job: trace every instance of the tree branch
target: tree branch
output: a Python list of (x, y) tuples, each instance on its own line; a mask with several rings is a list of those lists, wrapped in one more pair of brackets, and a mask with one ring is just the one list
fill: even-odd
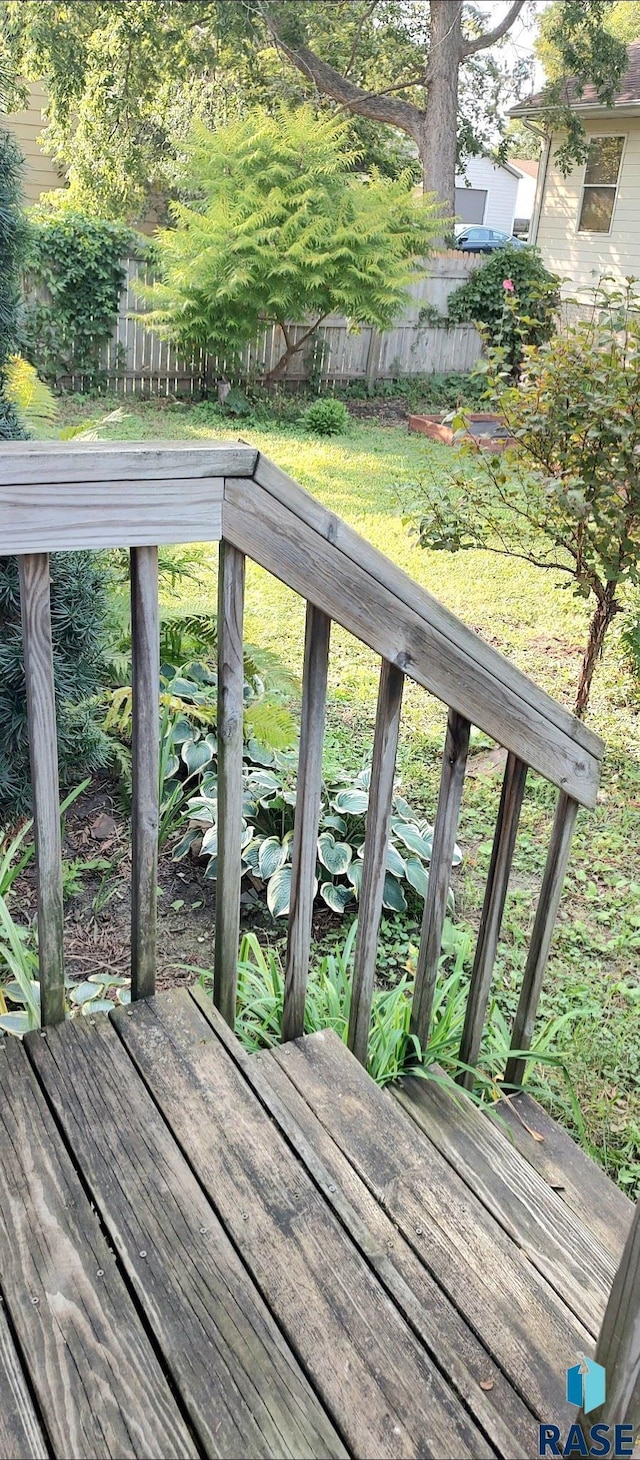
[(526, 0), (513, 0), (508, 12), (502, 21), (492, 30), (485, 33), (473, 40), (463, 42), (461, 54), (462, 61), (482, 49), (490, 47), (502, 38), (511, 28), (524, 6)]
[(297, 68), (321, 91), (353, 112), (375, 121), (394, 126), (406, 132), (416, 140), (420, 135), (423, 118), (420, 109), (408, 102), (367, 92), (343, 76), (331, 66), (319, 58), (309, 47), (302, 45), (295, 48), (286, 43), (279, 34), (272, 14), (266, 8), (263, 12), (266, 24), (275, 42)]

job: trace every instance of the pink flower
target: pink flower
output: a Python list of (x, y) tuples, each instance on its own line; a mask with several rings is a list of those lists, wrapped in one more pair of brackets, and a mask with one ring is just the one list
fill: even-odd
[(505, 291), (510, 293), (515, 292), (515, 287), (511, 279), (507, 278), (508, 279), (503, 280), (503, 288)]

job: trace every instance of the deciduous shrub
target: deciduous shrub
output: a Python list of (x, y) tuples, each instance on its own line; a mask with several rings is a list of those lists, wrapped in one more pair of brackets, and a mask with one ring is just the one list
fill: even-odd
[(483, 328), (490, 346), (500, 346), (505, 354), (505, 363), (513, 374), (517, 373), (526, 346), (542, 344), (553, 335), (559, 301), (558, 290), (559, 279), (544, 267), (539, 251), (532, 247), (506, 246), (497, 250), (473, 272), (467, 282), (448, 297), (448, 315), (452, 322), (472, 322)]
[(334, 398), (324, 398), (316, 401), (308, 407), (302, 418), (305, 428), (314, 434), (322, 436), (330, 436), (342, 434), (348, 429), (349, 421), (349, 413), (343, 402)]

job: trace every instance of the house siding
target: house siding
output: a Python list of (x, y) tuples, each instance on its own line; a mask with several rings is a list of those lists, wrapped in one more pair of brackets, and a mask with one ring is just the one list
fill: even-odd
[(516, 210), (519, 177), (500, 166), (496, 166), (487, 159), (482, 157), (468, 158), (463, 172), (457, 175), (455, 181), (457, 188), (463, 188), (466, 184), (475, 189), (487, 189), (487, 199), (483, 221), (485, 226), (506, 232), (511, 234)]
[(26, 203), (32, 204), (38, 201), (42, 193), (65, 186), (64, 179), (54, 162), (43, 150), (37, 140), (43, 130), (42, 111), (46, 104), (46, 93), (41, 83), (30, 84), (28, 103), (24, 110), (1, 116), (1, 126), (14, 134), (24, 156), (25, 164), (23, 179), (23, 194)]
[(544, 191), (540, 200), (536, 241), (547, 266), (563, 278), (563, 293), (570, 293), (577, 288), (592, 288), (603, 274), (621, 281), (630, 275), (640, 276), (640, 117), (621, 117), (614, 118), (584, 118), (587, 136), (619, 135), (626, 138), (611, 229), (608, 234), (577, 233), (585, 164), (578, 165), (567, 177), (563, 177), (554, 161), (554, 156), (561, 139), (559, 135), (552, 137), (546, 178), (541, 168), (541, 185)]

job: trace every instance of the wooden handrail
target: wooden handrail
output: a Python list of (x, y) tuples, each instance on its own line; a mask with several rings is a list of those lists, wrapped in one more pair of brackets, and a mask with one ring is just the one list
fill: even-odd
[(132, 550), (134, 754), (132, 924), (132, 995), (139, 998), (153, 992), (155, 975), (157, 771), (157, 543), (220, 540), (218, 652), (218, 873), (214, 970), (214, 1000), (231, 1026), (235, 1018), (241, 870), (243, 657), (242, 630), (245, 556), (273, 573), (308, 602), (299, 775), (282, 1037), (297, 1037), (303, 1030), (313, 902), (330, 626), (333, 620), (380, 654), (382, 663), (356, 950), (349, 1042), (360, 1060), (366, 1059), (403, 683), (407, 676), (435, 694), (448, 706), (448, 725), (415, 989), (412, 1031), (426, 1047), (472, 722), (507, 748), (508, 758), (460, 1054), (470, 1067), (477, 1063), (527, 770), (532, 767), (561, 789), (515, 1025), (508, 1078), (522, 1078), (523, 1054), (529, 1046), (578, 804), (595, 804), (603, 747), (601, 741), (514, 666), (287, 476), (243, 442), (189, 445), (17, 443), (0, 447), (0, 552), (20, 555), (37, 846), (43, 1020), (52, 1023), (63, 1011), (62, 916), (57, 781), (47, 553), (65, 548), (127, 546)]

